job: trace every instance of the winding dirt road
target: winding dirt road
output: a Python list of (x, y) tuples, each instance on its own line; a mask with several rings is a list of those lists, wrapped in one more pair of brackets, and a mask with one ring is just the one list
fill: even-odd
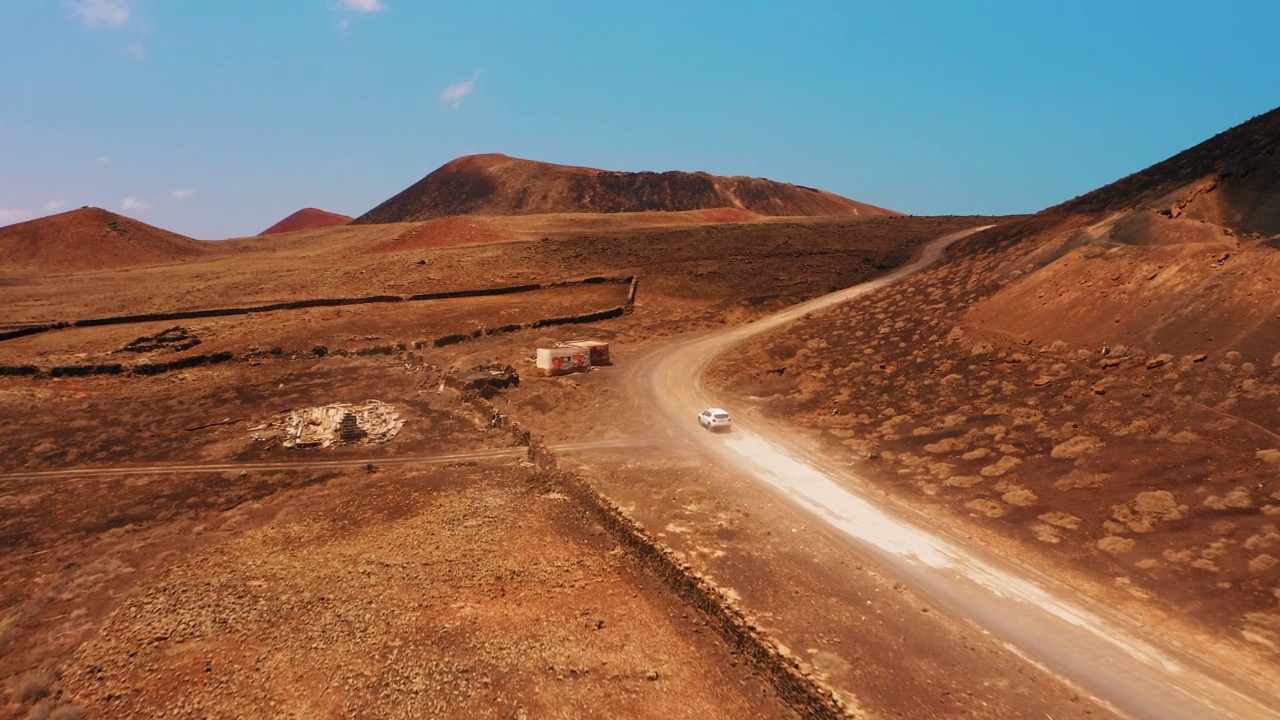
[(640, 363), (643, 394), (677, 439), (699, 445), (725, 467), (748, 475), (839, 531), (860, 554), (887, 574), (898, 577), (934, 603), (994, 637), (1031, 663), (1058, 676), (1121, 714), (1142, 720), (1259, 719), (1280, 717), (1280, 689), (1275, 678), (1247, 677), (1226, 658), (1211, 657), (1204, 648), (1176, 646), (1152, 639), (1153, 631), (1029, 567), (1017, 566), (968, 541), (929, 527), (924, 518), (874, 492), (865, 480), (806, 450), (787, 446), (785, 428), (737, 424), (731, 433), (714, 435), (703, 431), (694, 419), (701, 408), (720, 404), (700, 382), (712, 360), (752, 336), (772, 330), (804, 315), (878, 289), (936, 261), (949, 244), (984, 227), (934, 240), (916, 261), (876, 280), (819, 298), (749, 324), (705, 334), (660, 349)]

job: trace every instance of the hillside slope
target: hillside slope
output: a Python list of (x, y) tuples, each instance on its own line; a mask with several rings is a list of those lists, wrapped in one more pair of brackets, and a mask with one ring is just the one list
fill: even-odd
[(904, 281), (749, 344), (708, 373), (743, 415), (761, 413), (804, 428), (884, 486), (967, 526), (1005, 554), (1022, 556), (1112, 603), (1139, 602), (1178, 623), (1197, 623), (1197, 644), (1212, 636), (1263, 658), (1280, 673), (1280, 293), (1280, 255), (1276, 208), (1280, 195), (1280, 111), (1271, 111), (1152, 167), (1029, 218), (996, 227), (954, 246), (942, 262)]
[(209, 250), (208, 244), (97, 208), (86, 207), (76, 210), (0, 228), (0, 266), (5, 274), (57, 274), (89, 270), (161, 264), (201, 256)]
[(1280, 293), (1273, 292), (1280, 265), (1280, 109), (1260, 116), (1154, 166), (970, 243), (971, 252), (984, 248), (999, 260), (993, 277), (1002, 287), (971, 305), (969, 322), (1018, 336), (1045, 337), (1091, 348), (1113, 343), (1139, 347), (1153, 354), (1241, 353), (1249, 362), (1270, 364), (1280, 336)]
[(292, 214), (263, 231), (259, 235), (268, 235), (307, 229), (313, 229), (340, 226), (349, 223), (352, 219), (351, 217), (314, 208), (305, 208)]
[(891, 215), (896, 213), (814, 189), (755, 178), (714, 176), (706, 173), (664, 172), (615, 172), (522, 160), (495, 153), (457, 158), (352, 222), (358, 224), (422, 221), (453, 215), (517, 215), (559, 213), (607, 213), (657, 211), (685, 211), (712, 208), (733, 208), (771, 216)]

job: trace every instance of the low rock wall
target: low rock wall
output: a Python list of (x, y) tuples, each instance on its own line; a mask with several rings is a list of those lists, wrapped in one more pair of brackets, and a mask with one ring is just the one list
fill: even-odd
[(777, 692), (801, 717), (817, 720), (855, 717), (854, 713), (828, 688), (822, 685), (799, 660), (781, 648), (748, 620), (719, 589), (702, 577), (581, 476), (560, 467), (555, 452), (490, 402), (474, 392), (462, 394), (462, 401), (490, 420), (491, 427), (508, 427), (517, 443), (528, 447), (527, 456), (533, 467), (534, 479), (552, 486), (575, 500), (623, 544), (632, 549), (646, 566), (683, 599), (709, 617), (717, 632), (767, 676)]
[(0, 341), (71, 327), (86, 327), (235, 316), (248, 314), (323, 307), (336, 307), (367, 304), (409, 302), (502, 295), (529, 292), (537, 290), (586, 284), (629, 283), (631, 287), (626, 307), (634, 303), (636, 277), (631, 276), (617, 278), (597, 277), (558, 282), (414, 294), (409, 296), (381, 295), (351, 298), (323, 298), (231, 308), (221, 308), (114, 316), (41, 324), (0, 332)]

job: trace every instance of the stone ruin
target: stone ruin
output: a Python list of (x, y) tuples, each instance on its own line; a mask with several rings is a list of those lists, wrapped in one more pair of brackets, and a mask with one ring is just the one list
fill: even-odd
[(339, 403), (318, 407), (304, 408), (291, 411), (283, 422), (284, 439), (282, 444), (286, 447), (328, 447), (336, 443), (364, 442), (368, 443), (385, 442), (396, 436), (405, 423), (394, 406), (371, 399), (362, 405)]

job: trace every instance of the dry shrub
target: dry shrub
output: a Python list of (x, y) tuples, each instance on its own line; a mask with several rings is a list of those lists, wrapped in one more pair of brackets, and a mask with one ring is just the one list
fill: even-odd
[(1263, 449), (1265, 450), (1260, 450), (1255, 453), (1256, 458), (1270, 464), (1280, 464), (1280, 449)]
[(1059, 543), (1062, 539), (1060, 534), (1055, 528), (1042, 524), (1037, 524), (1032, 527), (1037, 539), (1043, 542), (1054, 544)]
[(51, 668), (36, 668), (16, 675), (6, 680), (5, 685), (9, 692), (21, 702), (31, 702), (49, 695), (52, 685), (57, 679), (57, 673)]
[(974, 460), (986, 458), (993, 454), (993, 451), (989, 448), (981, 447), (965, 453), (960, 457), (965, 460)]
[(1226, 520), (1215, 522), (1210, 525), (1210, 531), (1215, 534), (1224, 536), (1233, 533), (1238, 527), (1236, 523)]
[(1081, 435), (1073, 437), (1055, 446), (1051, 451), (1051, 457), (1058, 459), (1075, 459), (1094, 452), (1104, 444), (1098, 437)]
[(1272, 556), (1268, 554), (1261, 554), (1252, 559), (1248, 564), (1250, 571), (1255, 572), (1263, 572), (1268, 570), (1275, 566), (1279, 562)]
[(1280, 540), (1280, 534), (1275, 525), (1266, 525), (1259, 529), (1258, 533), (1251, 536), (1244, 543), (1245, 548), (1252, 551), (1270, 547)]
[(1200, 436), (1190, 431), (1183, 431), (1173, 435), (1170, 439), (1170, 441), (1177, 444), (1190, 444), (1195, 443), (1201, 440)]
[(1194, 557), (1194, 552), (1190, 549), (1184, 549), (1179, 551), (1175, 551), (1170, 549), (1165, 549), (1162, 554), (1166, 561), (1185, 564), (1191, 562)]
[(1039, 423), (1043, 418), (1043, 413), (1039, 411), (1028, 408), (1017, 408), (1012, 411), (1013, 420), (1012, 425), (1016, 427), (1024, 425), (1029, 425)]
[(1181, 519), (1189, 508), (1185, 505), (1179, 505), (1171, 491), (1146, 491), (1138, 494), (1135, 499), (1134, 506), (1139, 513), (1156, 515), (1165, 520), (1174, 520)]
[(1221, 497), (1214, 495), (1206, 498), (1203, 503), (1207, 507), (1215, 510), (1246, 509), (1254, 505), (1249, 491), (1243, 487), (1238, 487)]
[(1000, 460), (993, 464), (984, 467), (979, 471), (982, 476), (987, 477), (997, 477), (1006, 474), (1022, 462), (1020, 459), (1012, 456), (1004, 456)]
[(1081, 519), (1068, 513), (1057, 511), (1046, 513), (1037, 516), (1041, 521), (1059, 527), (1072, 530), (1078, 529), (1082, 521)]
[(1232, 542), (1225, 540), (1218, 540), (1209, 544), (1205, 549), (1201, 551), (1201, 557), (1208, 559), (1212, 559), (1224, 556), (1228, 553), (1229, 546)]
[(968, 444), (963, 438), (949, 437), (936, 442), (927, 444), (924, 447), (925, 451), (932, 453), (949, 453), (964, 450)]
[(1030, 507), (1036, 504), (1040, 498), (1031, 490), (1024, 488), (1008, 491), (1002, 495), (1002, 500), (1008, 504), (1020, 507)]
[(1054, 482), (1054, 487), (1059, 490), (1086, 489), (1101, 487), (1111, 481), (1111, 475), (1106, 473), (1087, 472), (1076, 469)]
[(1202, 558), (1191, 562), (1191, 567), (1207, 571), (1216, 573), (1220, 571), (1219, 566), (1211, 560)]
[(1106, 552), (1117, 555), (1127, 553), (1132, 551), (1136, 545), (1136, 541), (1132, 538), (1128, 538), (1111, 535), (1101, 539), (1097, 543), (1097, 547)]
[(928, 465), (928, 469), (935, 477), (942, 478), (948, 478), (954, 470), (954, 464), (939, 462), (941, 463), (931, 463)]
[(1002, 517), (1005, 513), (1005, 508), (999, 503), (990, 499), (980, 498), (966, 503), (966, 507), (981, 513), (990, 518)]
[(970, 488), (975, 486), (983, 482), (983, 477), (970, 475), (968, 476), (955, 476), (950, 478), (945, 481), (946, 484), (953, 487)]

